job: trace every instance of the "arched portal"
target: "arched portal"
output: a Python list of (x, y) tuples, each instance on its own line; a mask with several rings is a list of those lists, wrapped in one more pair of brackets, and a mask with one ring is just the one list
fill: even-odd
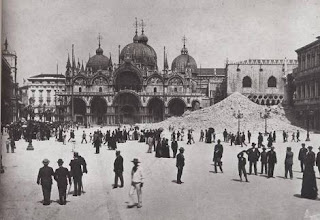
[(115, 82), (115, 87), (116, 91), (124, 90), (128, 89), (129, 90), (140, 91), (142, 87), (142, 84), (139, 77), (135, 72), (126, 71), (117, 74)]
[(158, 122), (163, 120), (164, 110), (164, 104), (162, 100), (158, 98), (152, 98), (149, 102), (147, 106), (148, 108), (148, 112), (150, 116), (151, 114), (151, 121), (154, 122)]
[(140, 103), (139, 98), (135, 95), (131, 93), (121, 93), (116, 96), (116, 97), (114, 101), (114, 104), (116, 112), (116, 118), (117, 123), (126, 124), (130, 124), (139, 123), (140, 121), (140, 116), (139, 111)]
[(175, 116), (180, 116), (184, 113), (186, 106), (184, 102), (180, 99), (179, 98), (175, 98), (171, 100), (170, 99), (168, 106), (169, 110), (169, 114)]
[(105, 115), (107, 111), (107, 104), (105, 100), (101, 97), (94, 97), (91, 102), (91, 106), (92, 122), (94, 124), (103, 124), (106, 122), (106, 118)]
[[(83, 124), (86, 124), (87, 120), (86, 122), (86, 104), (84, 100), (80, 98), (74, 98), (73, 100), (74, 109), (73, 107), (74, 111), (75, 122)], [(70, 109), (70, 113), (72, 110), (73, 109)], [(70, 104), (70, 108), (72, 108), (71, 106)]]

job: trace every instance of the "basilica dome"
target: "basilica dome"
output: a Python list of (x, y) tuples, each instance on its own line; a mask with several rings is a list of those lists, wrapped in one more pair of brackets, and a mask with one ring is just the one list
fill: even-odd
[(197, 69), (197, 65), (195, 59), (191, 56), (188, 54), (188, 50), (187, 49), (184, 44), (184, 46), (181, 51), (181, 54), (173, 60), (171, 67), (171, 70), (177, 72), (185, 72), (185, 68), (187, 67), (191, 68), (191, 72), (194, 73), (195, 73)]
[(147, 67), (152, 70), (157, 69), (157, 55), (155, 51), (151, 46), (147, 44), (148, 40), (147, 35), (146, 37), (143, 33), (139, 36), (134, 36), (133, 41), (133, 43), (131, 43), (125, 46), (122, 50), (120, 54), (120, 59), (123, 61), (128, 58), (132, 60), (135, 64), (140, 64), (143, 66)]
[(95, 72), (100, 69), (103, 70), (108, 70), (109, 66), (110, 66), (110, 62), (109, 58), (103, 55), (103, 49), (102, 49), (99, 44), (99, 47), (96, 51), (96, 55), (90, 57), (87, 63), (86, 68), (92, 68), (93, 72)]

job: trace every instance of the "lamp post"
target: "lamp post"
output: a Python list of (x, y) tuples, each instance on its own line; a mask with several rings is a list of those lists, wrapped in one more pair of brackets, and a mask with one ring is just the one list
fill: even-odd
[(310, 110), (310, 106), (307, 106), (307, 112), (306, 116), (307, 122), (307, 134), (306, 141), (310, 141), (309, 126), (310, 120), (310, 116), (314, 115), (313, 114), (313, 112), (314, 111)]
[(268, 110), (269, 109), (265, 109), (264, 115), (261, 111), (260, 113), (260, 117), (265, 120), (265, 136), (268, 134), (267, 129), (267, 119), (270, 118), (270, 109)]
[(243, 117), (243, 115), (240, 111), (239, 109), (238, 112), (239, 113), (234, 113), (233, 115), (237, 120), (238, 118), (238, 132), (240, 132), (240, 119), (244, 118)]

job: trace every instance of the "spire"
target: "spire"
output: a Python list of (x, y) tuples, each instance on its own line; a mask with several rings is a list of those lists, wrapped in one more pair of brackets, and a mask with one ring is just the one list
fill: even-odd
[(146, 26), (142, 18), (141, 22), (142, 34), (143, 36), (144, 32), (144, 27)]
[(111, 68), (113, 67), (111, 54), (110, 52), (109, 65)]
[(188, 54), (188, 51), (185, 45), (187, 40), (187, 37), (186, 39), (185, 34), (182, 39), (183, 43), (183, 47), (181, 51), (181, 54)]
[(101, 42), (102, 36), (101, 38), (100, 32), (98, 36), (98, 43), (99, 41), (98, 45), (100, 49), (101, 46)]
[(137, 43), (139, 39), (138, 34), (138, 21), (136, 16), (135, 21), (135, 25), (134, 23), (135, 29), (135, 36), (133, 38), (133, 42), (136, 43)]
[(97, 39), (98, 39), (98, 46), (99, 46), (97, 50), (96, 51), (97, 56), (98, 55), (102, 55), (103, 53), (103, 49), (101, 47), (101, 43), (102, 35), (101, 37), (100, 32)]
[(66, 68), (68, 68), (66, 69), (71, 68), (70, 57), (69, 56), (69, 52), (68, 54), (68, 58)]
[(164, 70), (168, 70), (169, 66), (168, 68), (168, 64), (166, 52), (166, 48), (164, 46)]
[(84, 68), (83, 61), (82, 59), (81, 72), (84, 72)]
[(80, 61), (78, 57), (78, 69), (82, 68), (81, 67)]
[(118, 63), (120, 67), (120, 45), (118, 45)]
[(74, 44), (72, 44), (72, 68), (74, 71), (76, 67), (74, 53)]

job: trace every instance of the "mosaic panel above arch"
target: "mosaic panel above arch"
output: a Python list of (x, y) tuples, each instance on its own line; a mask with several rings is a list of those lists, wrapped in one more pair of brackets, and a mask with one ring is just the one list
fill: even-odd
[(100, 86), (104, 85), (108, 85), (108, 80), (105, 78), (101, 76), (97, 76), (99, 77), (94, 78), (92, 82), (92, 85), (96, 85)]
[(182, 79), (178, 78), (179, 77), (176, 77), (169, 79), (168, 85), (173, 86), (182, 86), (183, 84), (183, 83)]

